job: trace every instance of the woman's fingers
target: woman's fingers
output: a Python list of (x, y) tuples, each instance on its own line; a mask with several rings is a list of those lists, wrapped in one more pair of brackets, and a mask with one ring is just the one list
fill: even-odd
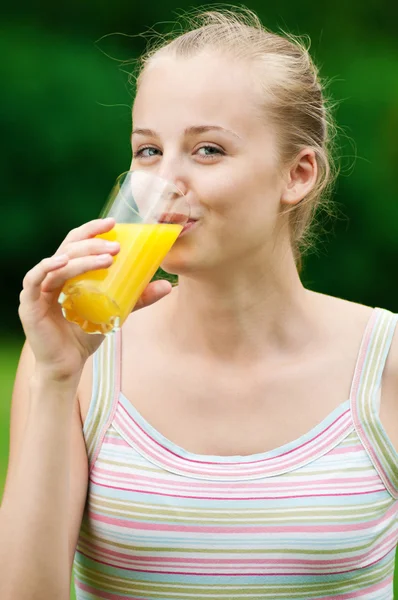
[(70, 259), (78, 258), (91, 255), (110, 254), (114, 255), (118, 253), (120, 249), (120, 245), (118, 242), (108, 241), (101, 238), (93, 238), (69, 243), (64, 245), (63, 252), (67, 254)]
[[(113, 218), (93, 220), (71, 231), (67, 236), (54, 256), (44, 259), (26, 274), (23, 283), (23, 289), (20, 296), (21, 300), (35, 301), (39, 299), (41, 291), (50, 292), (54, 291), (63, 285), (67, 279), (91, 270), (109, 267), (112, 263), (112, 256), (118, 253), (120, 249), (119, 243), (93, 237), (99, 234), (104, 233), (112, 229), (115, 223)], [(77, 261), (70, 259), (84, 259), (88, 259)]]
[(166, 280), (159, 280), (150, 283), (146, 288), (138, 301), (134, 307), (134, 311), (143, 308), (152, 304), (161, 299), (172, 291), (172, 286), (170, 282)]
[(96, 219), (86, 223), (79, 227), (70, 231), (53, 257), (45, 259), (28, 272), (24, 280), (24, 288), (21, 294), (22, 298), (28, 298), (32, 301), (37, 300), (40, 296), (41, 291), (48, 292), (56, 291), (60, 287), (70, 278), (92, 270), (109, 267), (112, 263), (112, 255), (119, 253), (120, 245), (116, 242), (110, 242), (94, 236), (108, 232), (114, 227), (116, 221), (112, 218), (105, 219)]
[(67, 255), (59, 255), (44, 259), (29, 271), (25, 276), (23, 282), (23, 289), (20, 296), (20, 301), (26, 300), (32, 302), (37, 301), (40, 297), (42, 283), (50, 273), (67, 265), (69, 258)]
[(42, 292), (54, 292), (64, 285), (67, 280), (90, 271), (107, 268), (111, 266), (114, 258), (109, 254), (103, 254), (101, 255), (92, 255), (70, 260), (66, 266), (48, 274), (41, 286)]
[(72, 242), (75, 242), (91, 238), (99, 234), (108, 232), (115, 226), (115, 220), (111, 217), (103, 219), (96, 219), (88, 222), (70, 231), (58, 249), (57, 253), (61, 252), (63, 253), (66, 245)]
[[(113, 262), (113, 258), (120, 250), (119, 243), (95, 237), (103, 233), (109, 232), (115, 225), (115, 220), (111, 218), (93, 220), (71, 231), (67, 236), (54, 256), (43, 260), (31, 270), (27, 274), (24, 279), (21, 300), (37, 301), (40, 297), (41, 292), (50, 293), (59, 291), (67, 280), (87, 272), (110, 267)], [(153, 304), (171, 292), (173, 286), (166, 280), (159, 280), (150, 283), (144, 291), (137, 303), (134, 310)]]

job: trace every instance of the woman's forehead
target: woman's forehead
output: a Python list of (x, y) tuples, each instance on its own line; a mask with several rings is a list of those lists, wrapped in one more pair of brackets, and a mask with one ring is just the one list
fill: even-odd
[[(226, 127), (231, 127), (231, 121), (237, 126), (247, 127), (252, 121), (258, 127), (258, 114), (259, 98), (254, 88), (252, 71), (240, 63), (234, 63), (230, 58), (214, 55), (201, 55), (188, 58), (161, 57), (155, 60), (143, 74), (135, 100), (133, 110), (134, 121), (168, 118), (178, 118), (182, 121), (189, 116), (189, 122), (208, 121)], [(147, 124), (139, 126), (151, 126)]]
[(145, 68), (145, 75), (153, 71), (159, 72), (162, 71), (170, 77), (186, 77), (187, 73), (202, 77), (220, 76), (227, 73), (230, 78), (236, 78), (241, 79), (247, 72), (248, 60), (238, 59), (230, 53), (208, 49), (189, 56), (177, 56), (173, 53), (161, 52), (150, 59)]

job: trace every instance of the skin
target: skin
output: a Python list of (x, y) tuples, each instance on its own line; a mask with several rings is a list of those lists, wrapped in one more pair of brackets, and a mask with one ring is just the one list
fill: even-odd
[[(210, 359), (236, 361), (262, 359), (272, 353), (292, 352), (316, 334), (320, 298), (303, 287), (296, 269), (284, 210), (300, 202), (316, 183), (317, 166), (312, 148), (302, 150), (290, 168), (281, 171), (276, 148), (278, 132), (269, 125), (266, 113), (260, 117), (260, 98), (254, 71), (246, 65), (212, 53), (183, 59), (171, 57), (156, 58), (143, 73), (133, 108), (132, 169), (144, 169), (170, 179), (183, 190), (191, 207), (191, 214), (200, 219), (194, 229), (178, 239), (162, 265), (165, 270), (179, 275), (179, 285), (162, 304), (170, 319), (163, 320), (164, 333), (183, 349), (194, 348)], [(191, 130), (202, 126), (215, 126), (223, 129)], [(179, 328), (173, 327), (178, 314)], [(168, 322), (173, 329), (166, 332)]]

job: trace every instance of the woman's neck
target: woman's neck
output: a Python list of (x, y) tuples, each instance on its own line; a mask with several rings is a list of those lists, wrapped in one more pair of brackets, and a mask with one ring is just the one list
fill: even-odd
[(174, 288), (168, 300), (170, 335), (181, 350), (186, 353), (194, 353), (223, 362), (235, 362), (241, 365), (262, 360), (267, 356), (284, 356), (289, 353), (295, 353), (313, 340), (317, 321), (314, 311), (319, 310), (315, 294), (305, 289), (301, 282), (292, 257), (290, 261), (285, 261), (278, 270), (274, 269), (260, 271), (236, 270), (214, 278), (181, 276), (178, 287)]

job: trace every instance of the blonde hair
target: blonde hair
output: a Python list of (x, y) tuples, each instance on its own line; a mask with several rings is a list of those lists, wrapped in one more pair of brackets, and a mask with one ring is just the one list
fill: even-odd
[(320, 79), (318, 70), (309, 53), (310, 42), (290, 33), (276, 34), (266, 29), (254, 12), (244, 8), (223, 9), (213, 11), (184, 13), (173, 32), (165, 36), (156, 35), (149, 44), (149, 48), (140, 59), (136, 84), (137, 90), (146, 68), (159, 56), (189, 57), (208, 50), (222, 52), (234, 57), (254, 61), (266, 67), (267, 73), (264, 79), (264, 108), (267, 119), (277, 126), (280, 164), (281, 169), (294, 164), (294, 160), (302, 149), (309, 146), (313, 149), (316, 157), (318, 172), (316, 183), (307, 196), (296, 205), (284, 210), (284, 214), (289, 213), (290, 238), (297, 267), (301, 272), (303, 254), (315, 246), (317, 236), (314, 230), (315, 214), (320, 207), (329, 216), (333, 216), (333, 206), (330, 199), (331, 188), (338, 173), (333, 154), (336, 126), (332, 117), (332, 106), (325, 97), (324, 91), (326, 84)]

